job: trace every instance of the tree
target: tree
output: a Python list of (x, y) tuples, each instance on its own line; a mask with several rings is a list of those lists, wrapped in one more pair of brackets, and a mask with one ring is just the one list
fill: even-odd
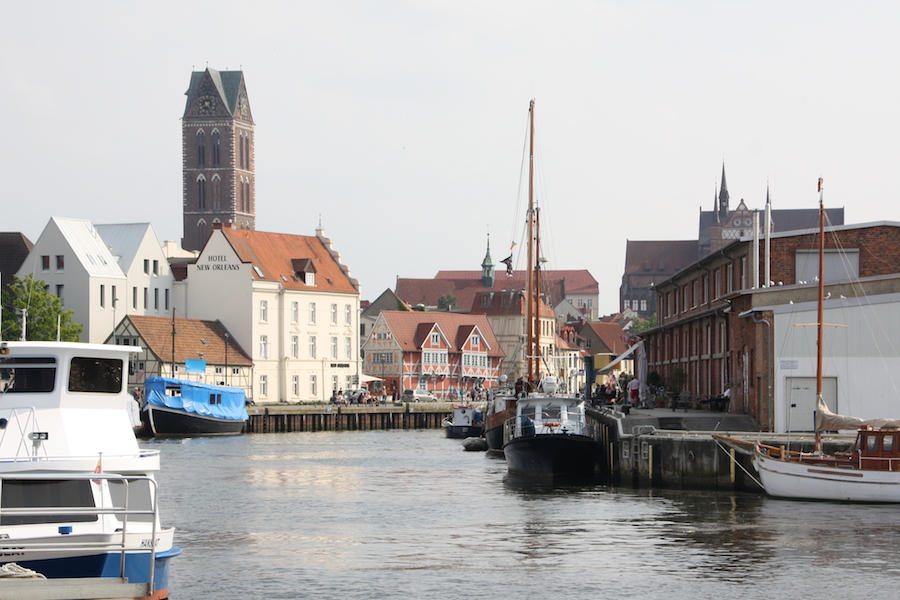
[(35, 280), (33, 274), (29, 274), (24, 278), (13, 275), (14, 280), (9, 289), (2, 292), (3, 320), (0, 329), (0, 339), (9, 340), (20, 340), (22, 329), (22, 311), (26, 310), (26, 341), (42, 341), (55, 340), (57, 336), (57, 327), (59, 322), (59, 336), (61, 341), (79, 341), (84, 325), (72, 322), (73, 310), (64, 311), (60, 298), (47, 292), (45, 281)]
[(654, 328), (657, 326), (657, 316), (655, 312), (651, 316), (646, 319), (639, 319), (633, 324), (630, 330), (631, 333), (637, 335)]
[(454, 296), (448, 292), (443, 294), (439, 299), (437, 304), (438, 308), (443, 309), (451, 310), (457, 307), (458, 299)]

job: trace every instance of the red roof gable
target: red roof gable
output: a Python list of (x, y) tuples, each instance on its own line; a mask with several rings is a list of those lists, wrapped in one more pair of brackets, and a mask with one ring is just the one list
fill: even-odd
[(386, 321), (393, 335), (393, 339), (399, 344), (404, 351), (415, 351), (419, 349), (418, 334), (423, 326), (429, 332), (434, 324), (438, 325), (450, 344), (449, 351), (458, 352), (461, 345), (468, 337), (461, 338), (459, 333), (467, 328), (470, 332), (474, 327), (478, 328), (488, 349), (487, 355), (500, 357), (505, 356), (485, 316), (460, 313), (453, 313), (433, 311), (402, 311), (384, 310), (381, 314)]
[[(599, 284), (587, 270), (541, 270), (541, 276), (544, 281), (554, 281), (563, 280), (566, 294), (599, 294)], [(504, 271), (496, 270), (494, 289), (504, 289), (514, 286), (524, 290), (526, 275), (525, 271), (514, 271), (513, 278), (507, 278)], [(480, 284), (482, 277), (481, 271), (439, 271), (434, 279), (476, 280)]]
[[(227, 342), (227, 363), (235, 365), (253, 365), (252, 360), (236, 342), (233, 335), (226, 337), (227, 329), (218, 321), (177, 318), (160, 317), (137, 315), (126, 315), (149, 350), (161, 360), (169, 362), (172, 358), (172, 345), (174, 340), (174, 360), (181, 364), (187, 359), (200, 359), (199, 352), (203, 352), (202, 358), (211, 364), (226, 364), (226, 354), (225, 347)], [(173, 325), (176, 332), (173, 339)]]

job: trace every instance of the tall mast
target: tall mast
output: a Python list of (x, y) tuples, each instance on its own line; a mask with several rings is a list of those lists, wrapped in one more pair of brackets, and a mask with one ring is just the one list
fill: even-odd
[[(817, 356), (816, 389), (817, 406), (823, 402), (823, 334), (824, 312), (824, 229), (825, 215), (823, 197), (823, 178), (818, 179), (818, 189), (820, 198), (819, 215), (819, 252), (817, 300)], [(816, 426), (815, 441), (815, 451), (819, 451), (821, 447), (821, 431)]]
[(535, 260), (533, 270), (533, 276), (534, 280), (533, 289), (533, 321), (534, 319), (533, 328), (535, 332), (531, 348), (533, 372), (532, 376), (535, 382), (539, 380), (541, 359), (540, 345), (541, 331), (540, 311), (541, 285), (540, 271), (541, 267), (540, 228), (540, 209), (535, 207)]
[(535, 358), (532, 348), (534, 339), (536, 334), (534, 326), (534, 303), (535, 227), (534, 188), (534, 113), (535, 103), (532, 99), (529, 108), (529, 176), (527, 221), (528, 237), (527, 257), (528, 261), (526, 283), (526, 310), (527, 332), (527, 376), (529, 380), (534, 381), (534, 365)]

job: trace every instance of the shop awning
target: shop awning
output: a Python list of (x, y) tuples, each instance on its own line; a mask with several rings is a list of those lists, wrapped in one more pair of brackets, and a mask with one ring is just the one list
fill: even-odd
[(644, 342), (640, 341), (632, 346), (625, 352), (621, 354), (615, 359), (605, 366), (597, 371), (597, 373), (602, 373), (610, 370), (622, 361), (630, 357), (638, 348), (642, 346)]

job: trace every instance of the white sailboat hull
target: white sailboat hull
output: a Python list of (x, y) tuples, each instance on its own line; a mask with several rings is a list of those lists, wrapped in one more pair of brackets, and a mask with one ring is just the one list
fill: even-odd
[(816, 500), (885, 503), (900, 503), (900, 472), (829, 467), (806, 462), (784, 461), (756, 454), (753, 459), (763, 487), (768, 494), (775, 497)]

